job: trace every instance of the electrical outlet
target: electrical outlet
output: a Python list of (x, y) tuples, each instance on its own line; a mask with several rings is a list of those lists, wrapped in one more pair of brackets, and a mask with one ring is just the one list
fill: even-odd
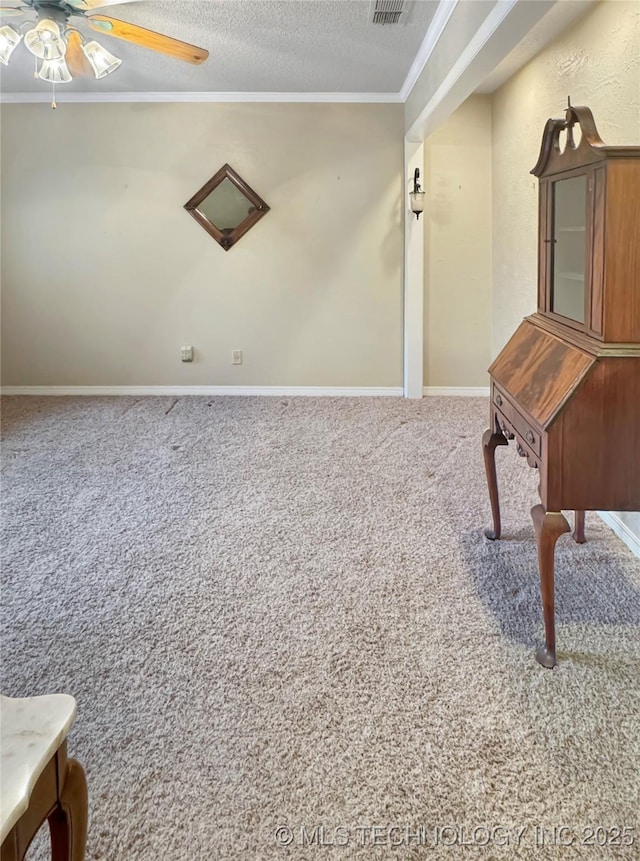
[(232, 350), (232, 364), (239, 365), (243, 364), (243, 354), (242, 350)]
[(181, 346), (181, 362), (193, 362), (194, 355), (194, 351), (192, 346)]

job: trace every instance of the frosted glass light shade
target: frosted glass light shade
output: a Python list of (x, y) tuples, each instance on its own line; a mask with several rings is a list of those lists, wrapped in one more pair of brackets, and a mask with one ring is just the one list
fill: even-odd
[(63, 58), (54, 60), (44, 60), (38, 76), (43, 80), (56, 84), (69, 82), (73, 79)]
[(37, 57), (44, 60), (58, 60), (64, 57), (66, 50), (66, 46), (56, 22), (50, 19), (42, 19), (36, 26), (25, 35), (25, 44), (29, 51)]
[(112, 72), (120, 66), (122, 61), (113, 55), (95, 41), (90, 42), (82, 45), (82, 49), (94, 72), (96, 78), (99, 79), (104, 77)]
[(3, 65), (7, 65), (11, 54), (22, 38), (22, 34), (18, 33), (10, 25), (6, 25), (0, 28), (0, 61)]
[(421, 191), (410, 192), (411, 211), (418, 215), (423, 212), (424, 204), (425, 192)]

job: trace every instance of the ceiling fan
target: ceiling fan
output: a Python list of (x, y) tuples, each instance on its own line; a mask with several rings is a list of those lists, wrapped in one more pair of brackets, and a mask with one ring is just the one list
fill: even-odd
[[(12, 52), (23, 38), (26, 46), (36, 59), (36, 76), (53, 84), (70, 82), (72, 77), (93, 74), (97, 78), (102, 78), (120, 66), (121, 61), (95, 41), (86, 42), (74, 19), (82, 20), (94, 31), (133, 43), (193, 64), (200, 64), (208, 58), (208, 51), (193, 45), (139, 26), (101, 14), (93, 14), (93, 10), (122, 3), (129, 0), (23, 0), (19, 5), (0, 5), (0, 19), (11, 18), (11, 23), (0, 27), (0, 63), (7, 65)], [(39, 71), (38, 60), (42, 61)]]

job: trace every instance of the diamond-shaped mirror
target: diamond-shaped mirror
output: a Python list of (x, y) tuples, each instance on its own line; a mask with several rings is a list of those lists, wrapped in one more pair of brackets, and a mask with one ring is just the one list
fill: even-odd
[(225, 250), (229, 250), (270, 208), (229, 165), (225, 165), (183, 206)]

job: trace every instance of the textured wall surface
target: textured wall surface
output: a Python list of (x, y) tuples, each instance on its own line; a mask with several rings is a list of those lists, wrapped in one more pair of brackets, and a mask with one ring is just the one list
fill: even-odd
[(492, 348), (494, 355), (500, 350), (522, 317), (535, 311), (537, 274), (537, 179), (528, 173), (537, 161), (544, 124), (549, 117), (561, 117), (569, 94), (573, 104), (590, 106), (603, 141), (610, 145), (640, 144), (640, 3), (605, 0), (566, 33), (548, 47), (494, 94), (493, 109), (493, 328)]
[[(586, 105), (591, 108), (602, 139), (609, 145), (640, 144), (640, 3), (604, 0), (580, 22), (541, 53), (493, 96), (493, 354), (498, 353), (521, 319), (536, 309), (537, 259), (537, 180), (528, 173), (537, 160), (543, 127), (547, 118), (561, 116), (569, 94), (574, 105)], [(628, 513), (622, 517), (627, 526), (640, 537), (640, 513)]]
[(424, 219), (425, 239), (424, 271), (425, 285), (425, 355), (424, 378), (426, 386), (488, 386), (487, 369), (490, 357), (491, 279), (491, 96), (470, 96), (448, 120), (425, 141), (425, 183), (427, 203)]
[[(398, 386), (402, 385), (402, 268), (403, 114), (402, 105), (246, 104), (61, 104), (55, 113), (44, 105), (5, 105), (2, 109), (2, 192), (3, 384), (8, 385), (243, 385)], [(227, 161), (269, 204), (272, 210), (227, 253), (182, 209), (184, 204)], [(195, 346), (196, 362), (183, 365), (179, 352), (182, 343)], [(231, 366), (231, 350), (244, 350), (244, 365)]]

